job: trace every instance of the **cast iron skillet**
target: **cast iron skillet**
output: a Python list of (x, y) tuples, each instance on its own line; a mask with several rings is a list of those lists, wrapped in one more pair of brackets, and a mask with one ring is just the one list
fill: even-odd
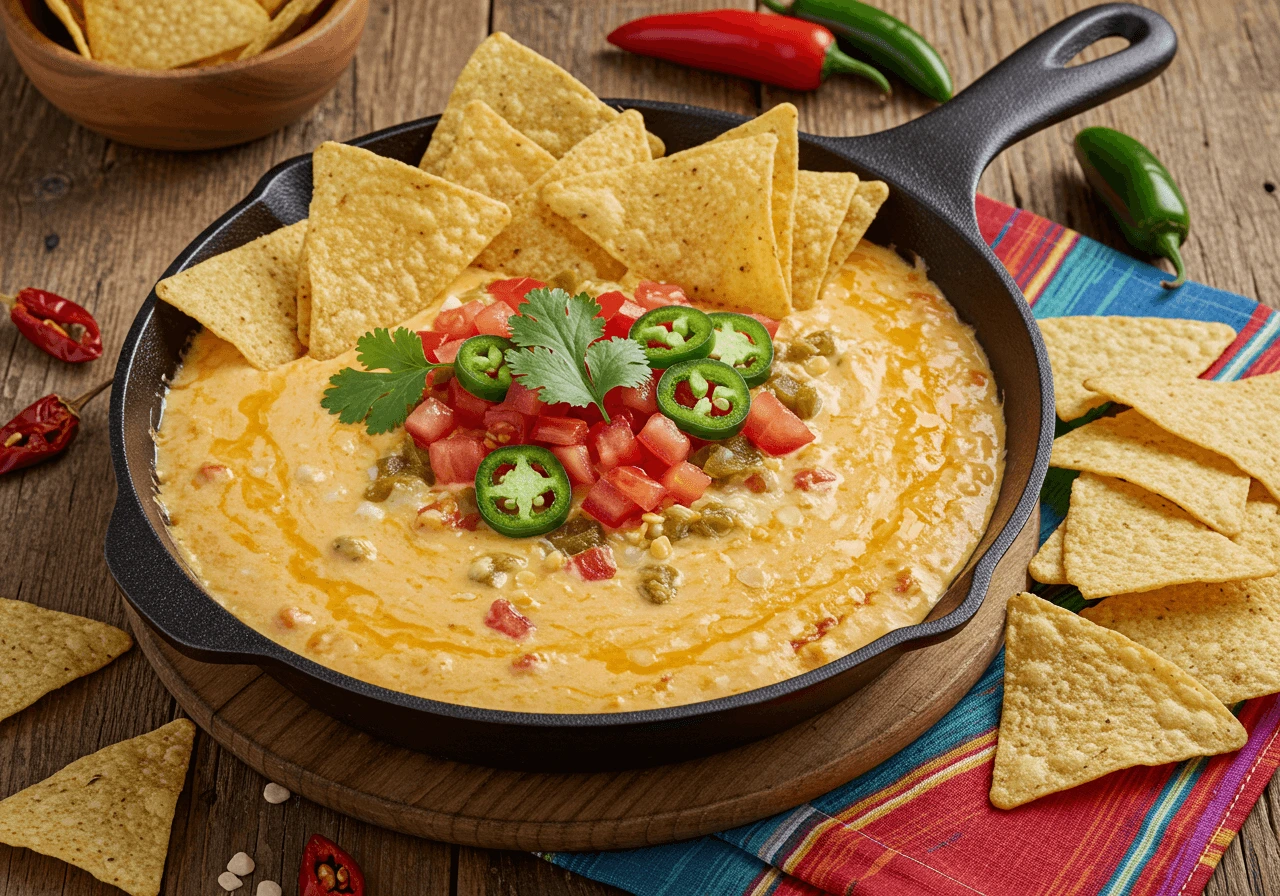
[[(892, 192), (868, 237), (926, 258), (931, 274), (985, 347), (1002, 393), (1007, 421), (1007, 467), (992, 521), (969, 566), (925, 622), (894, 631), (844, 658), (779, 684), (711, 701), (663, 709), (609, 714), (550, 715), (477, 709), (408, 696), (344, 676), (287, 650), (242, 623), (203, 592), (176, 557), (154, 497), (152, 428), (160, 425), (165, 385), (197, 323), (149, 294), (135, 320), (119, 358), (109, 416), (118, 496), (106, 541), (108, 566), (128, 601), (161, 636), (183, 653), (205, 662), (257, 664), (319, 709), (390, 741), (474, 763), (527, 768), (582, 770), (643, 765), (717, 751), (782, 730), (833, 705), (881, 673), (901, 652), (950, 637), (973, 617), (986, 594), (993, 570), (1034, 510), (1048, 461), (1054, 416), (1049, 364), (1036, 326), (1019, 289), (980, 237), (973, 205), (978, 177), (997, 152), (1032, 133), (1147, 82), (1166, 67), (1176, 52), (1176, 35), (1164, 18), (1139, 6), (1114, 4), (1082, 11), (1035, 38), (950, 102), (908, 124), (874, 135), (842, 139), (801, 135), (801, 166), (817, 170), (849, 170), (888, 182)], [(189, 245), (165, 272), (165, 277), (306, 215), (311, 191), (311, 159), (299, 156), (272, 169), (248, 196)], [(637, 108), (671, 153), (705, 141), (744, 120), (726, 112), (655, 102), (617, 101), (619, 106)], [(438, 120), (434, 117), (380, 131), (353, 142), (382, 154), (416, 164)], [(1128, 38), (1128, 48), (1084, 65), (1065, 67), (1080, 50), (1107, 36)]]

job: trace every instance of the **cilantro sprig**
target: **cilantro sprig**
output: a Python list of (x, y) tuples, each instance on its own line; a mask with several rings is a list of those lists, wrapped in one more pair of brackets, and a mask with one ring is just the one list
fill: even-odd
[(322, 407), (339, 416), (343, 424), (365, 423), (367, 432), (372, 435), (390, 431), (402, 425), (413, 408), (421, 402), (428, 373), (436, 368), (449, 368), (453, 365), (432, 363), (426, 359), (422, 341), (417, 333), (401, 326), (394, 331), (379, 328), (359, 338), (357, 360), (365, 369), (344, 368), (333, 376), (321, 402)]
[(571, 296), (559, 288), (541, 288), (528, 292), (518, 314), (510, 318), (511, 340), (518, 348), (507, 350), (506, 359), (513, 375), (527, 388), (540, 390), (540, 399), (547, 404), (566, 403), (576, 407), (597, 406), (607, 423), (610, 419), (603, 402), (607, 391), (619, 386), (639, 387), (651, 374), (642, 346), (633, 340), (616, 337), (603, 339), (605, 323), (598, 315), (602, 309), (588, 293)]

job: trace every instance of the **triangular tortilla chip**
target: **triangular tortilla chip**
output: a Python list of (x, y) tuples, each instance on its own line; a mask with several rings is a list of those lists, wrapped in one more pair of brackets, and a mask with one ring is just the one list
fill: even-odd
[(509, 124), (486, 103), (476, 100), (466, 106), (454, 148), (441, 164), (438, 176), (510, 205), (556, 163), (556, 158)]
[(1024, 593), (1011, 598), (1007, 606), (1004, 694), (990, 799), (997, 808), (1010, 809), (1046, 795), (1087, 783), (1111, 772), (1140, 765), (1151, 766), (1237, 750), (1247, 742), (1246, 730), (1212, 693), (1177, 666), (1131, 640), (1038, 597)]
[(1280, 500), (1280, 372), (1230, 382), (1161, 378), (1155, 376), (1119, 375), (1100, 376), (1089, 380), (1090, 388), (1111, 399), (1128, 405), (1162, 428), (1194, 444), (1229, 458), (1242, 470), (1259, 480), (1276, 498)]
[(311, 288), (309, 270), (309, 258), (305, 238), (299, 254), (298, 265), (298, 272), (295, 298), (297, 322), (297, 337), (304, 347), (310, 344), (311, 301)]
[(306, 25), (305, 18), (315, 11), (323, 0), (290, 0), (270, 22), (238, 55), (237, 59), (246, 59), (258, 55), (266, 50), (295, 36)]
[(1075, 419), (1106, 402), (1105, 398), (1084, 385), (1087, 379), (1106, 374), (1135, 374), (1195, 377), (1207, 370), (1235, 338), (1235, 330), (1223, 323), (1159, 318), (1112, 316), (1072, 316), (1038, 320), (1043, 335), (1052, 369), (1057, 416), (1064, 421)]
[(274, 15), (276, 11), (287, 0), (256, 0), (264, 9), (269, 15)]
[(94, 620), (42, 608), (28, 602), (0, 598), (0, 719), (6, 718), (33, 704), (44, 695), (103, 667), (129, 649), (133, 642), (129, 634), (112, 626)]
[(1250, 478), (1226, 458), (1172, 435), (1132, 409), (1113, 417), (1103, 417), (1054, 440), (1050, 466), (1091, 472), (1125, 480), (1171, 500), (1200, 521), (1231, 537), (1243, 529)]
[[(455, 83), (443, 113), (420, 164), (424, 170), (436, 174), (456, 143), (465, 107), (474, 100), (483, 100), (516, 129), (529, 137), (558, 159), (586, 137), (618, 117), (618, 111), (600, 101), (588, 88), (559, 66), (501, 32), (494, 32), (476, 48)], [(652, 156), (660, 156), (663, 151), (662, 141), (652, 135), (647, 135)]]
[(799, 147), (798, 134), (798, 111), (792, 103), (782, 103), (755, 118), (724, 133), (710, 142), (720, 142), (763, 134), (773, 134), (778, 140), (774, 158), (772, 185), (772, 212), (777, 253), (784, 280), (793, 295), (795, 287), (792, 272), (793, 232), (796, 225)]
[(848, 259), (869, 228), (880, 208), (889, 196), (889, 189), (886, 183), (879, 181), (860, 181), (838, 231), (830, 253), (828, 268), (823, 282), (823, 286), (835, 276)]
[(793, 309), (800, 310), (811, 308), (817, 302), (829, 265), (831, 249), (859, 182), (858, 175), (847, 172), (821, 172), (799, 171), (794, 230), (795, 237), (791, 283)]
[(177, 801), (184, 786), (196, 726), (183, 718), (142, 736), (121, 742), (75, 761), (52, 776), (0, 802), (0, 842), (40, 852), (86, 870), (96, 878), (136, 896), (158, 896)]
[(259, 5), (241, 0), (85, 0), (84, 7), (88, 42), (95, 59), (137, 69), (164, 70), (176, 68), (248, 44), (268, 26), (270, 18)]
[(476, 263), (484, 269), (549, 281), (560, 272), (571, 271), (580, 279), (617, 280), (624, 272), (623, 267), (591, 239), (551, 210), (541, 198), (545, 185), (562, 178), (626, 166), (649, 159), (649, 147), (644, 137), (643, 118), (632, 109), (586, 138), (549, 169), (512, 204), (512, 220), (479, 257)]
[(1063, 547), (1066, 577), (1088, 599), (1140, 591), (1193, 581), (1218, 582), (1271, 576), (1280, 570), (1270, 558), (1261, 557), (1205, 526), (1171, 502), (1125, 481), (1084, 473), (1073, 482)]
[(308, 224), (302, 221), (277, 230), (230, 251), (219, 254), (156, 284), (157, 295), (235, 346), (254, 367), (266, 370), (292, 361), (303, 353), (298, 337), (296, 290), (299, 259)]
[(471, 262), (512, 217), (506, 205), (402, 163), (353, 146), (326, 142), (313, 155), (314, 188), (306, 239), (307, 271), (310, 282), (309, 354), (322, 361), (351, 349), (359, 337), (374, 327), (396, 325), (429, 305)]
[(1063, 545), (1066, 523), (1059, 525), (1040, 548), (1029, 564), (1028, 571), (1032, 578), (1044, 584), (1069, 584), (1065, 568), (1063, 554)]
[(65, 0), (44, 0), (47, 6), (65, 27), (79, 53), (86, 58), (92, 58), (92, 54), (88, 45), (84, 34), (83, 23), (79, 21), (73, 11)]
[(792, 309), (775, 248), (771, 198), (771, 175), (777, 140), (771, 133), (731, 141), (701, 145), (655, 161), (554, 182), (543, 189), (543, 197), (554, 211), (570, 220), (639, 278), (679, 284), (693, 300), (754, 311), (780, 320)]

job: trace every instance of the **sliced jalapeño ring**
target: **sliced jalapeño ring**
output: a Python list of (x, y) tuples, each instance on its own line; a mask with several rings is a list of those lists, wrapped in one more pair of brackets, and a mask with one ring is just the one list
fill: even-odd
[(488, 401), (499, 402), (504, 399), (512, 382), (512, 375), (505, 358), (506, 350), (513, 348), (513, 343), (504, 337), (488, 334), (469, 337), (459, 349), (452, 368), (462, 387), (475, 396)]
[(710, 316), (692, 306), (673, 304), (652, 309), (636, 320), (629, 332), (629, 338), (641, 344), (651, 368), (664, 369), (684, 361), (708, 357), (714, 341), (714, 331)]
[(761, 322), (747, 315), (731, 312), (715, 312), (710, 315), (714, 330), (713, 348), (709, 356), (737, 369), (749, 387), (759, 386), (768, 380), (774, 355), (773, 343), (768, 331)]
[(698, 438), (708, 440), (722, 440), (737, 434), (742, 428), (749, 413), (751, 401), (750, 390), (741, 374), (734, 368), (720, 361), (704, 358), (677, 363), (668, 368), (657, 383), (656, 398), (659, 411), (675, 422), (679, 429)]
[(501, 447), (488, 454), (480, 464), (475, 477), (476, 499), (480, 515), (489, 526), (502, 535), (513, 538), (538, 536), (556, 529), (566, 521), (572, 505), (572, 487), (564, 467), (551, 451), (539, 446), (519, 444)]

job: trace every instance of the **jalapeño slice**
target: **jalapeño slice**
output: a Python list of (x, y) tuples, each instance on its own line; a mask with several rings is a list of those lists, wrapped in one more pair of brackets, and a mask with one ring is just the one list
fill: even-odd
[(742, 375), (749, 388), (759, 386), (769, 379), (774, 352), (772, 340), (763, 324), (757, 320), (744, 314), (729, 312), (716, 312), (709, 315), (714, 329), (713, 347), (709, 357), (734, 367)]
[(720, 361), (704, 358), (677, 363), (668, 368), (659, 380), (656, 396), (659, 411), (675, 422), (679, 429), (698, 438), (708, 440), (722, 440), (737, 434), (744, 425), (750, 409), (751, 395), (745, 380), (736, 369)]
[(629, 332), (629, 338), (641, 344), (651, 368), (665, 369), (679, 362), (708, 357), (714, 342), (714, 333), (711, 319), (707, 314), (689, 306), (673, 304), (652, 309), (635, 321)]
[(476, 498), (480, 515), (489, 526), (504, 536), (518, 538), (542, 535), (561, 526), (567, 518), (572, 504), (572, 488), (565, 469), (552, 452), (543, 447), (521, 444), (501, 447), (487, 455), (478, 468), (475, 480)]
[(461, 386), (474, 396), (488, 401), (499, 402), (504, 399), (512, 382), (512, 375), (505, 359), (506, 350), (513, 348), (513, 343), (504, 337), (486, 334), (470, 337), (460, 347), (454, 362), (453, 371)]

